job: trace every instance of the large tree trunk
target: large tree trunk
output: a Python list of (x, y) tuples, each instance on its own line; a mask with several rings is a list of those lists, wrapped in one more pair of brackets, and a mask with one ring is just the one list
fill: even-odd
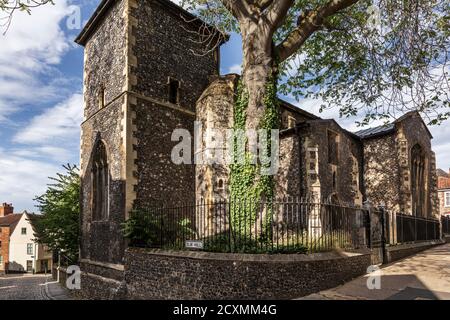
[[(259, 130), (266, 113), (265, 101), (268, 84), (274, 77), (275, 60), (273, 56), (272, 35), (263, 19), (249, 19), (240, 23), (243, 46), (243, 58), (242, 85), (248, 96), (248, 102), (245, 113), (245, 130)], [(232, 188), (231, 195), (235, 200), (239, 199), (237, 207), (233, 207), (231, 215), (234, 230), (242, 235), (253, 234), (254, 238), (258, 237), (265, 238), (270, 242), (270, 222), (273, 213), (268, 211), (268, 207), (261, 206), (260, 201), (264, 202), (272, 198), (274, 194), (271, 177), (261, 176), (259, 166), (247, 163), (242, 166), (247, 170), (242, 170), (242, 167), (231, 171)], [(253, 180), (248, 185), (250, 175)], [(259, 226), (259, 231), (255, 230), (255, 226)], [(252, 147), (248, 146), (247, 152)]]
[(274, 62), (272, 44), (272, 37), (267, 28), (260, 22), (257, 24), (253, 22), (241, 24), (242, 39), (243, 43), (243, 59), (242, 82), (249, 95), (249, 101), (246, 114), (246, 129), (258, 129), (264, 114), (265, 109), (264, 104), (264, 99), (267, 85), (274, 72)]

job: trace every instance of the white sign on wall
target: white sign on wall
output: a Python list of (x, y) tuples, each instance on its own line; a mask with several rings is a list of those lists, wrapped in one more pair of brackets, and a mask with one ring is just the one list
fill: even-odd
[(185, 245), (186, 248), (191, 249), (203, 249), (203, 241), (199, 240), (186, 240)]

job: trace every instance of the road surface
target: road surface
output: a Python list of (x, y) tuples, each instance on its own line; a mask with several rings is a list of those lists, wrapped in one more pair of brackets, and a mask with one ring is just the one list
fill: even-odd
[(51, 277), (47, 275), (12, 274), (4, 276), (0, 276), (0, 300), (66, 300), (70, 298), (66, 290), (62, 289), (60, 285), (52, 281)]

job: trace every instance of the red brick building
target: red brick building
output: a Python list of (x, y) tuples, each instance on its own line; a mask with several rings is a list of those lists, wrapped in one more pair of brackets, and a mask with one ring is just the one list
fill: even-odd
[(10, 237), (21, 218), (23, 214), (14, 214), (14, 209), (11, 204), (3, 203), (0, 207), (0, 273), (4, 273), (8, 269), (9, 259)]
[(443, 170), (439, 169), (437, 170), (438, 182), (438, 194), (440, 205), (440, 214), (443, 215), (449, 215), (450, 217), (450, 168), (448, 173)]

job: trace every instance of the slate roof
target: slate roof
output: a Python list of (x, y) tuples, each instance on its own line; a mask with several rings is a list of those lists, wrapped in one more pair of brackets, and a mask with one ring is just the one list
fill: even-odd
[(10, 227), (11, 231), (10, 230), (10, 234), (12, 234), (16, 226), (20, 220), (23, 214), (11, 214), (4, 217), (0, 217), (0, 226), (5, 227)]
[(362, 139), (385, 135), (395, 131), (395, 123), (391, 123), (391, 124), (384, 125), (372, 128), (365, 129), (358, 131), (353, 134), (357, 135), (360, 138)]
[(413, 117), (417, 117), (421, 120), (431, 139), (434, 138), (433, 137), (428, 127), (421, 116), (419, 112), (415, 111), (411, 111), (406, 113), (402, 116), (393, 122), (389, 124), (384, 125), (366, 129), (355, 132), (355, 134), (361, 139), (365, 139), (375, 137), (382, 136), (393, 133), (395, 130), (395, 125), (403, 121), (408, 118)]
[(321, 119), (321, 118), (294, 105), (286, 101), (279, 98), (278, 99), (278, 100), (282, 107), (283, 107), (301, 115), (311, 120), (316, 120)]

